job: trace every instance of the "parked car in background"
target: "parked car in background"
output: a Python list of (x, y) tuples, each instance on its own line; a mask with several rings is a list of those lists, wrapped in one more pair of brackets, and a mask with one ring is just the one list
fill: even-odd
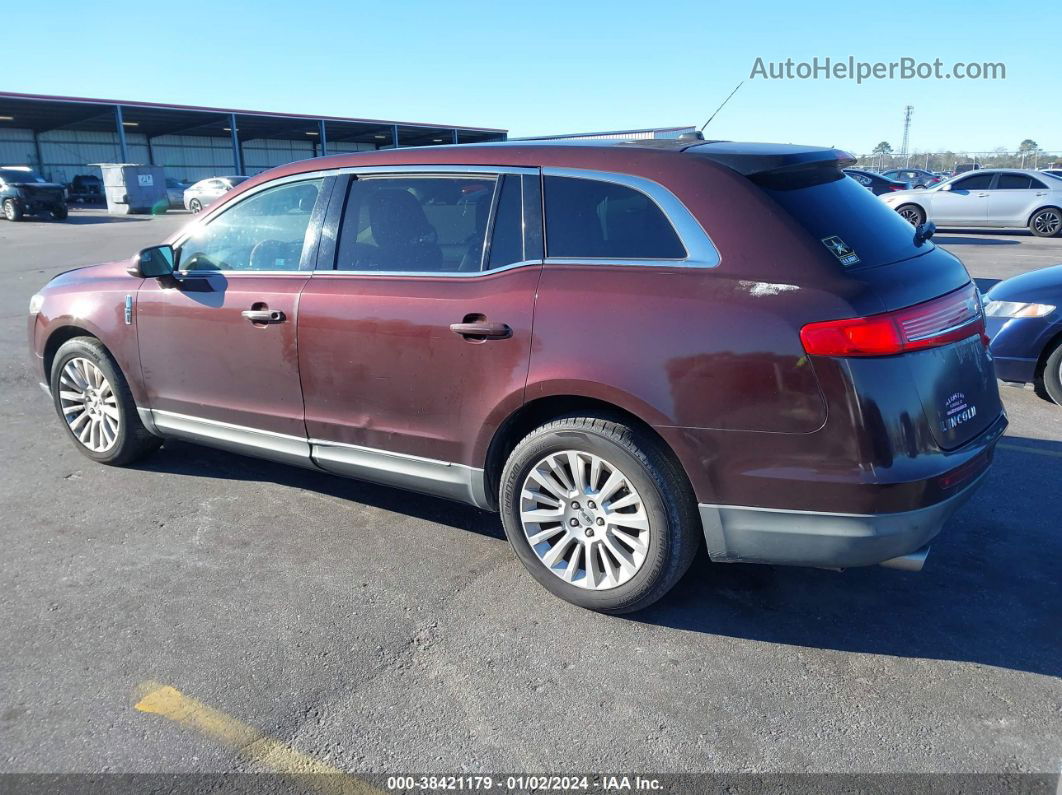
[(893, 180), (879, 174), (852, 168), (846, 168), (843, 172), (876, 195), (907, 189), (908, 184)]
[(1040, 394), (1062, 406), (1062, 264), (1025, 273), (998, 283), (985, 295), (985, 310), (988, 334), (998, 377), (1003, 381), (1034, 384)]
[(982, 165), (978, 163), (965, 163), (963, 164), (957, 164), (952, 172), (955, 175), (981, 169)]
[(105, 199), (102, 180), (99, 176), (91, 175), (75, 175), (67, 187), (66, 192), (68, 201), (75, 201), (79, 203), (102, 203)]
[(516, 555), (540, 584), (559, 597), (591, 609), (620, 614), (646, 607), (676, 584), (703, 543), (712, 559), (834, 568), (879, 564), (917, 570), (945, 522), (982, 481), (1006, 422), (987, 348), (979, 294), (960, 260), (924, 239), (841, 170), (853, 156), (829, 148), (676, 140), (563, 147), (527, 144), (395, 149), (291, 163), (243, 183), (170, 239), (127, 260), (64, 272), (31, 299), (31, 349), (65, 433), (90, 460), (127, 465), (174, 437), (458, 500), (498, 512)]
[(925, 188), (937, 184), (943, 179), (932, 172), (923, 169), (911, 168), (904, 168), (902, 169), (893, 169), (882, 172), (882, 175), (899, 182), (906, 183), (909, 188)]
[(200, 212), (233, 188), (247, 180), (248, 176), (226, 176), (205, 179), (194, 183), (183, 192), (182, 202), (184, 207), (194, 213)]
[(184, 194), (191, 184), (172, 178), (165, 179), (168, 200), (170, 207), (185, 207), (184, 198)]
[(1054, 237), (1062, 234), (1062, 181), (1033, 170), (1001, 169), (984, 169), (970, 174), (963, 174), (925, 190), (893, 192), (880, 197), (886, 204), (915, 226), (931, 220), (938, 226), (1001, 228), (1027, 228), (1037, 236)]
[(28, 167), (14, 166), (0, 167), (0, 204), (5, 218), (9, 221), (19, 221), (26, 215), (36, 215), (47, 214), (57, 220), (67, 219), (68, 212), (63, 185), (49, 182)]

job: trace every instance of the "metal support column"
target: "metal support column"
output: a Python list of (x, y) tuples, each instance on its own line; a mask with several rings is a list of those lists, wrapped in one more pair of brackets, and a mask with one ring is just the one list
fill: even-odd
[(398, 129), (398, 125), (392, 125), (392, 142), (393, 148), (398, 148), (399, 144)]
[(39, 173), (47, 178), (44, 172), (44, 164), (40, 145), (38, 132), (35, 128), (33, 131), (33, 140), (36, 158), (37, 160), (37, 168)]
[(243, 175), (243, 166), (239, 140), (236, 116), (235, 114), (230, 114), (230, 130), (233, 154), (234, 161), (235, 175)]
[(115, 120), (118, 140), (119, 152), (119, 160), (123, 163), (129, 162), (122, 110), (120, 105), (115, 105)]
[(319, 130), (320, 152), (320, 156), (328, 156), (327, 135), (324, 120), (319, 120)]
[(458, 131), (455, 127), (452, 132), (452, 142), (453, 144), (457, 144), (459, 143), (458, 136)]

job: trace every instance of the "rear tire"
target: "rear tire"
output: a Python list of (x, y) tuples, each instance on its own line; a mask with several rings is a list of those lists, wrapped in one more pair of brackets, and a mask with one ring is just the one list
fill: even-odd
[(897, 208), (897, 213), (915, 227), (916, 227), (926, 222), (926, 214), (919, 206), (912, 204), (905, 204)]
[(1062, 342), (1059, 342), (1047, 357), (1042, 374), (1036, 383), (1037, 391), (1041, 396), (1052, 401), (1056, 404), (1062, 406)]
[(64, 343), (58, 350), (53, 361), (50, 383), (54, 406), (76, 448), (85, 456), (100, 463), (116, 466), (127, 465), (155, 450), (162, 444), (162, 440), (150, 433), (141, 421), (127, 382), (113, 358), (99, 340), (92, 337), (77, 337)]
[(197, 199), (192, 199), (189, 203), (189, 210), (194, 214), (199, 214), (202, 210), (202, 206), (201, 202)]
[(59, 220), (59, 221), (67, 219), (68, 215), (68, 208), (64, 205), (62, 206), (57, 206), (51, 210), (51, 215), (54, 220)]
[[(604, 417), (566, 416), (539, 427), (517, 444), (506, 462), (501, 479), (499, 502), (505, 532), (519, 559), (535, 579), (551, 593), (578, 606), (605, 613), (622, 614), (644, 609), (665, 595), (687, 571), (700, 545), (701, 531), (695, 500), (684, 474), (651, 435)], [(544, 472), (548, 486), (538, 479)]]
[(5, 218), (9, 221), (20, 221), (23, 217), (23, 211), (19, 205), (14, 200), (9, 198), (3, 202), (3, 211)]
[(1062, 234), (1062, 209), (1051, 207), (1040, 209), (1033, 214), (1029, 221), (1028, 227), (1033, 234), (1040, 237), (1057, 237)]

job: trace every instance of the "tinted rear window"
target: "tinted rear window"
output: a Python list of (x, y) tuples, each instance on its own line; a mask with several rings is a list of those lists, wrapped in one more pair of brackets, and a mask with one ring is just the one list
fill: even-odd
[[(841, 178), (828, 182), (795, 188), (763, 187), (764, 191), (831, 253), (837, 254), (838, 267), (852, 269), (885, 265), (923, 254), (933, 248), (931, 241), (915, 246), (913, 227), (879, 199), (853, 180)], [(850, 265), (842, 265), (842, 257), (849, 257), (843, 251), (837, 252), (836, 238), (860, 260)]]

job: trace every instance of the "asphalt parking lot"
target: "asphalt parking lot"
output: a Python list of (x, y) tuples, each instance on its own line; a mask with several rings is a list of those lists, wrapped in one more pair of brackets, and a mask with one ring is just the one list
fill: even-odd
[[(190, 216), (109, 219), (100, 211), (73, 211), (69, 222), (0, 223), (0, 434), (2, 525), (0, 529), (0, 772), (221, 771), (269, 769), (243, 742), (140, 700), (163, 684), (321, 764), (349, 772), (761, 772), (1058, 772), (1062, 756), (1062, 410), (1025, 389), (1002, 389), (1011, 424), (986, 485), (949, 524), (920, 574), (875, 568), (839, 572), (699, 563), (674, 593), (649, 611), (626, 619), (597, 615), (556, 600), (534, 583), (511, 554), (496, 516), (442, 501), (173, 442), (130, 470), (96, 466), (74, 451), (28, 367), (24, 318), (29, 296), (51, 276), (71, 266), (124, 256), (167, 235)], [(1062, 261), (1062, 241), (955, 229), (938, 233), (937, 242), (961, 256), (981, 284)]]

